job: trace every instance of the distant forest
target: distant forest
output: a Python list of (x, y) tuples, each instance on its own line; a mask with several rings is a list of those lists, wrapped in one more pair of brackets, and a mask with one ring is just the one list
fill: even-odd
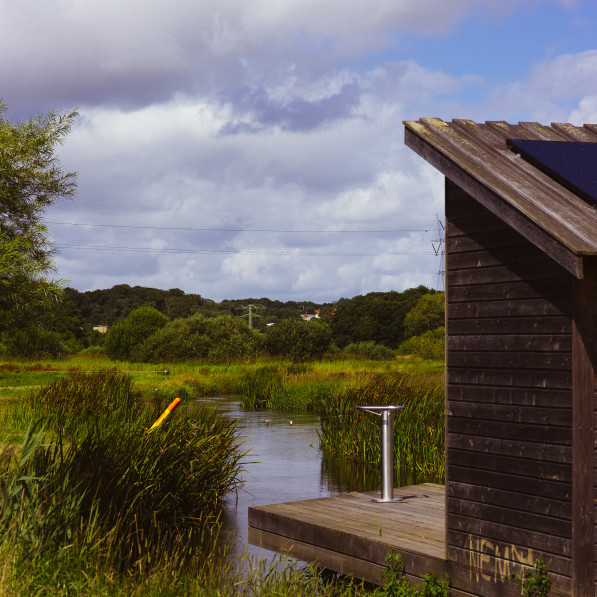
[(265, 332), (272, 325), (288, 319), (300, 321), (301, 316), (319, 312), (319, 320), (329, 325), (334, 346), (341, 350), (348, 345), (361, 342), (372, 342), (395, 350), (407, 339), (443, 325), (443, 293), (435, 297), (434, 304), (440, 305), (441, 312), (428, 313), (430, 307), (424, 307), (425, 313), (416, 317), (411, 312), (437, 292), (422, 285), (402, 292), (373, 292), (351, 298), (341, 298), (333, 303), (317, 303), (313, 301), (280, 301), (267, 298), (248, 298), (216, 302), (197, 294), (188, 294), (177, 288), (165, 290), (122, 284), (108, 289), (80, 292), (71, 288), (65, 288), (62, 299), (41, 315), (36, 327), (38, 332), (4, 340), (3, 353), (27, 356), (50, 352), (74, 353), (91, 346), (102, 346), (106, 335), (92, 329), (99, 326), (111, 327), (122, 322), (134, 311), (143, 307), (149, 307), (158, 311), (172, 321), (200, 315), (208, 319), (225, 315), (249, 321), (249, 305), (252, 313), (252, 327), (257, 331)]

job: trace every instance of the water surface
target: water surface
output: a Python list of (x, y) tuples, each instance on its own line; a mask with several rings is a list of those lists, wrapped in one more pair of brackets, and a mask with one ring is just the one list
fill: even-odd
[[(248, 508), (252, 506), (325, 497), (351, 491), (371, 491), (381, 488), (379, 467), (344, 461), (325, 454), (320, 450), (317, 430), (319, 426), (318, 415), (309, 412), (291, 413), (276, 411), (243, 411), (238, 397), (214, 397), (199, 400), (215, 407), (225, 416), (237, 421), (239, 436), (243, 441), (242, 450), (249, 453), (243, 458), (242, 487), (227, 497), (223, 514), (224, 530), (227, 537), (234, 537), (235, 551), (240, 554), (247, 546), (248, 526)], [(403, 475), (395, 485), (424, 481)], [(248, 546), (249, 552), (256, 555), (271, 556), (271, 552)]]

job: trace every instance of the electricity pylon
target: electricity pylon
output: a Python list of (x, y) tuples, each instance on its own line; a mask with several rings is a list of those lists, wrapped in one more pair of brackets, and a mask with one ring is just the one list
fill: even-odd
[(253, 305), (251, 304), (246, 306), (240, 306), (239, 308), (248, 311), (240, 317), (247, 317), (249, 327), (253, 329), (253, 317), (263, 317), (255, 311), (262, 310), (266, 308), (261, 305)]
[(431, 242), (436, 256), (440, 256), (440, 264), (438, 273), (437, 290), (441, 291), (445, 290), (445, 227), (437, 214), (436, 213), (437, 224), (438, 238)]

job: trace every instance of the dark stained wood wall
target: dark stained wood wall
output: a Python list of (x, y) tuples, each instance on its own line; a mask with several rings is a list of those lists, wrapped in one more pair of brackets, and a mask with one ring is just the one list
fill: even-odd
[(570, 593), (572, 568), (572, 323), (574, 280), (571, 275), (447, 179), (446, 190), (447, 361), (446, 447), (447, 469), (446, 478), (447, 558), (470, 568), (470, 579), (479, 583), (479, 595), (501, 595), (495, 580), (520, 571), (523, 564), (532, 565), (539, 556), (547, 563), (556, 592)]
[(586, 257), (583, 260), (583, 278), (575, 282), (575, 294), (574, 317), (572, 332), (573, 346), (573, 467), (573, 497), (572, 501), (573, 521), (573, 544), (572, 548), (573, 562), (573, 595), (585, 596), (595, 596), (596, 547), (595, 510), (597, 505), (595, 481), (596, 451), (595, 423), (597, 354), (597, 259)]

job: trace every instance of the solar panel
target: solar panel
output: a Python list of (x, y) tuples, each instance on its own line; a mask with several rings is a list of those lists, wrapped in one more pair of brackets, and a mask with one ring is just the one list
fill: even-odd
[(513, 140), (507, 140), (508, 147), (534, 166), (571, 191), (592, 205), (597, 206), (597, 143), (526, 140)]

